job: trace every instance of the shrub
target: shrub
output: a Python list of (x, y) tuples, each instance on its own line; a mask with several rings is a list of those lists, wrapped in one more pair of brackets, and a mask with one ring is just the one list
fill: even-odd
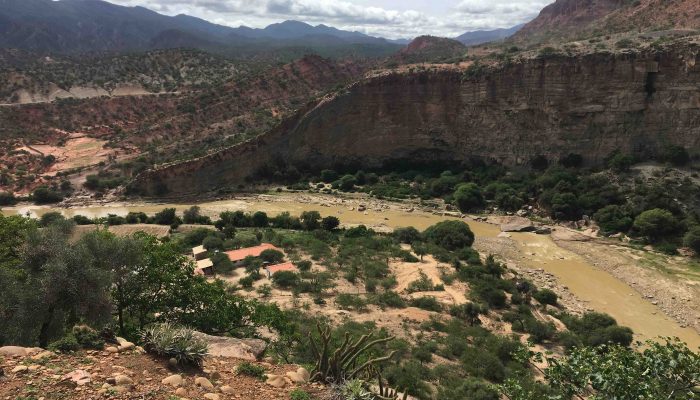
[(367, 301), (359, 295), (355, 295), (346, 293), (340, 293), (335, 298), (335, 304), (340, 308), (346, 310), (365, 311), (367, 308)]
[(105, 342), (98, 332), (86, 325), (77, 325), (73, 327), (72, 333), (82, 348), (100, 350), (104, 347)]
[(59, 212), (50, 212), (43, 214), (40, 218), (39, 224), (43, 227), (46, 227), (55, 223), (56, 222), (65, 220), (64, 216)]
[(502, 290), (492, 287), (487, 287), (478, 289), (477, 292), (478, 297), (482, 299), (487, 305), (493, 308), (504, 308), (506, 305), (506, 301), (507, 299), (505, 294)]
[(82, 215), (76, 215), (72, 217), (72, 220), (78, 225), (88, 225), (93, 224), (93, 220), (89, 218)]
[(535, 343), (540, 344), (546, 340), (550, 339), (556, 334), (556, 330), (555, 326), (551, 323), (544, 323), (537, 320), (533, 318), (526, 320), (525, 327), (526, 332), (530, 334), (530, 339)]
[(551, 290), (547, 288), (536, 291), (532, 296), (540, 303), (544, 305), (556, 305), (558, 298), (557, 294)]
[(313, 398), (312, 397), (309, 393), (304, 390), (300, 388), (295, 388), (289, 393), (290, 397), (290, 400), (310, 400)]
[(46, 204), (55, 203), (59, 202), (63, 200), (63, 196), (59, 193), (45, 186), (41, 186), (34, 190), (32, 194), (32, 199), (38, 204)]
[(158, 356), (176, 359), (179, 364), (188, 365), (201, 366), (204, 358), (207, 354), (208, 346), (206, 342), (195, 336), (194, 330), (165, 323), (151, 325), (141, 332), (141, 339), (144, 345), (144, 349), (148, 352)]
[(222, 250), (223, 248), (223, 240), (215, 236), (208, 236), (203, 239), (202, 244), (207, 251)]
[(321, 227), (325, 230), (327, 231), (331, 231), (335, 229), (340, 225), (340, 221), (337, 217), (333, 216), (326, 216), (328, 217), (324, 217), (321, 221)]
[(462, 221), (454, 220), (449, 220), (447, 221), (443, 221), (429, 227), (424, 233), (425, 237), (429, 242), (442, 247), (448, 250), (452, 251), (471, 246), (474, 241), (474, 235), (468, 225)]
[(9, 192), (0, 192), (0, 206), (10, 206), (16, 204), (17, 201), (13, 193)]
[(296, 286), (299, 281), (299, 276), (292, 271), (279, 271), (272, 276), (272, 279), (275, 285), (285, 289)]
[(53, 351), (62, 352), (66, 353), (80, 350), (81, 346), (78, 342), (75, 336), (71, 332), (63, 337), (49, 344), (48, 348)]
[(381, 307), (404, 308), (406, 307), (406, 303), (402, 297), (397, 293), (393, 291), (387, 291), (378, 295), (373, 298), (373, 303)]
[(338, 174), (335, 170), (323, 170), (321, 171), (321, 175), (320, 177), (322, 181), (326, 183), (330, 183), (338, 179)]
[(439, 312), (442, 310), (442, 306), (435, 297), (429, 296), (425, 296), (423, 297), (416, 298), (411, 301), (411, 306), (423, 309), (428, 311)]
[(252, 288), (255, 281), (255, 279), (254, 278), (250, 276), (247, 276), (242, 278), (238, 281), (240, 285), (244, 288), (248, 289)]
[(416, 228), (412, 227), (407, 227), (403, 228), (396, 228), (393, 233), (393, 237), (401, 243), (411, 244), (415, 242), (420, 240), (421, 236), (420, 232)]
[(434, 289), (433, 283), (430, 279), (424, 272), (420, 271), (419, 276), (420, 276), (418, 280), (409, 283), (408, 287), (406, 289), (408, 293), (422, 292), (433, 291)]
[(632, 227), (633, 219), (628, 210), (624, 207), (617, 205), (607, 205), (595, 213), (593, 218), (599, 225), (604, 233), (627, 232)]
[(248, 376), (256, 378), (262, 380), (265, 378), (265, 374), (266, 370), (263, 366), (248, 362), (244, 362), (239, 364), (236, 369), (237, 373)]
[(312, 266), (312, 262), (308, 260), (302, 260), (295, 263), (296, 267), (302, 272), (305, 272), (310, 271)]
[(154, 223), (161, 225), (172, 225), (176, 220), (176, 208), (166, 208), (159, 212), (154, 215)]

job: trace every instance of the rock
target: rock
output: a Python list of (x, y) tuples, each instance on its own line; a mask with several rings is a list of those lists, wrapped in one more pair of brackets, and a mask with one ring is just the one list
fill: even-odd
[(118, 351), (121, 352), (131, 350), (135, 348), (135, 344), (130, 342), (128, 342), (123, 344), (118, 347)]
[(266, 382), (269, 385), (278, 388), (282, 388), (286, 386), (286, 381), (282, 376), (276, 375), (268, 375)]
[(108, 346), (110, 347), (106, 347), (105, 350), (106, 351), (110, 353), (118, 353), (119, 351), (119, 349), (118, 348), (113, 346)]
[(17, 374), (27, 372), (28, 368), (28, 367), (24, 365), (20, 365), (15, 367), (11, 370), (12, 373), (16, 373)]
[(222, 393), (227, 394), (231, 394), (235, 393), (235, 389), (228, 385), (224, 385), (226, 386), (223, 386), (219, 389)]
[(257, 339), (242, 339), (226, 337), (212, 336), (199, 332), (195, 332), (195, 336), (207, 342), (209, 355), (214, 357), (235, 358), (250, 361), (256, 361), (262, 357), (267, 345), (263, 340)]
[(498, 238), (510, 238), (513, 236), (506, 232), (502, 232), (497, 235)]
[(178, 388), (175, 392), (175, 396), (176, 395), (180, 397), (186, 397), (188, 394), (187, 390), (181, 387), (182, 388)]
[(305, 368), (301, 367), (295, 371), (291, 371), (286, 373), (286, 375), (293, 383), (302, 384), (300, 383), (305, 383), (309, 380), (310, 376), (309, 372), (305, 369)]
[(75, 370), (71, 372), (62, 376), (61, 381), (68, 381), (73, 383), (78, 386), (82, 386), (86, 384), (91, 382), (91, 375), (84, 370)]
[(55, 354), (53, 352), (45, 350), (36, 354), (31, 357), (34, 360), (39, 360), (47, 358), (47, 359), (53, 357)]
[(533, 224), (529, 219), (521, 217), (517, 217), (504, 217), (500, 226), (501, 232), (527, 232), (535, 230)]
[(535, 229), (535, 233), (538, 234), (545, 235), (550, 234), (552, 233), (552, 229), (548, 227), (539, 227)]
[(204, 388), (202, 389), (210, 390), (215, 389), (213, 385), (207, 378), (203, 377), (199, 377), (195, 378), (195, 385)]
[(133, 384), (133, 380), (128, 376), (123, 374), (119, 374), (114, 377), (115, 383), (118, 386), (132, 385)]
[(203, 397), (208, 400), (219, 400), (220, 398), (221, 397), (217, 394), (213, 393), (205, 393)]
[(173, 368), (177, 368), (178, 366), (178, 362), (176, 358), (170, 358), (168, 361), (168, 363), (169, 367)]
[(183, 381), (183, 380), (182, 376), (178, 374), (174, 374), (165, 378), (161, 381), (162, 384), (166, 384), (174, 387), (178, 387), (182, 385)]
[(13, 357), (22, 357), (27, 356), (44, 350), (40, 348), (29, 348), (17, 346), (4, 346), (0, 348), (0, 356)]

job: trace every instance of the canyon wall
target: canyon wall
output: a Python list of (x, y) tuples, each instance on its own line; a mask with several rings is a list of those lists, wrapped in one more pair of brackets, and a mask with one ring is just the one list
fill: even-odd
[(693, 155), (700, 151), (700, 48), (696, 45), (684, 44), (662, 51), (620, 54), (600, 53), (577, 57), (561, 56), (520, 61), (493, 69), (445, 70), (379, 74), (355, 83), (339, 93), (308, 106), (273, 130), (247, 142), (201, 158), (148, 171), (136, 178), (129, 189), (143, 195), (184, 195), (237, 186), (255, 180), (257, 176), (285, 173), (290, 167), (314, 171), (329, 167), (356, 166), (366, 170), (399, 161), (412, 163), (463, 162), (475, 159), (489, 160), (511, 166), (524, 165), (540, 154), (553, 161), (569, 153), (581, 154), (588, 165), (600, 164), (615, 149), (648, 157), (669, 144), (685, 146)]

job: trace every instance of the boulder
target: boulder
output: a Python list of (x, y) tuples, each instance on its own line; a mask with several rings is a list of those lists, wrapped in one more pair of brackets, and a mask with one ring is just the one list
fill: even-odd
[(15, 367), (10, 371), (13, 373), (18, 374), (27, 372), (28, 368), (28, 367), (24, 365), (20, 365)]
[(533, 222), (526, 218), (513, 216), (514, 217), (504, 217), (500, 226), (501, 232), (528, 232), (536, 230), (533, 224)]
[(539, 227), (535, 229), (535, 233), (538, 234), (544, 235), (551, 234), (552, 230), (550, 227)]
[(175, 392), (175, 396), (176, 395), (180, 397), (186, 397), (188, 394), (187, 390), (181, 387), (182, 388), (178, 388)]
[(61, 381), (71, 382), (77, 386), (82, 386), (91, 382), (91, 375), (87, 372), (83, 370), (75, 370), (62, 376)]
[(235, 389), (228, 385), (224, 385), (226, 386), (223, 386), (219, 389), (222, 393), (227, 394), (231, 394), (235, 393)]
[(205, 341), (208, 345), (208, 353), (210, 356), (226, 358), (233, 358), (251, 361), (256, 361), (261, 358), (266, 348), (266, 344), (263, 340), (257, 339), (242, 339), (227, 337), (212, 336), (196, 331), (195, 336)]
[(0, 348), (0, 356), (11, 357), (23, 357), (27, 356), (43, 351), (43, 349), (39, 348), (31, 348), (16, 346), (4, 346)]
[(110, 353), (118, 353), (119, 351), (119, 349), (118, 348), (113, 346), (108, 346), (110, 347), (106, 347), (105, 350), (106, 351)]
[(205, 393), (203, 397), (208, 400), (220, 400), (220, 396), (218, 394), (212, 393)]
[(177, 387), (181, 386), (183, 382), (183, 380), (182, 376), (178, 374), (174, 374), (167, 377), (162, 380), (162, 384), (171, 385), (169, 386)]
[(286, 373), (286, 377), (288, 378), (294, 383), (300, 384), (308, 382), (310, 375), (308, 371), (305, 368), (301, 367), (295, 371), (291, 371)]
[(114, 377), (114, 381), (117, 386), (124, 386), (131, 385), (133, 384), (133, 380), (128, 376), (123, 374), (119, 374)]
[(207, 378), (203, 377), (199, 377), (195, 378), (195, 385), (200, 387), (206, 390), (210, 390), (215, 389), (213, 385)]
[(278, 388), (282, 388), (286, 386), (287, 383), (283, 376), (269, 374), (267, 377), (266, 383), (271, 386)]

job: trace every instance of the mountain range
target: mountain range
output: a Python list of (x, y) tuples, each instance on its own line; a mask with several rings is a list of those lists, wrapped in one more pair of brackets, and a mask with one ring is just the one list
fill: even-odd
[[(0, 48), (14, 48), (41, 53), (65, 53), (141, 51), (164, 48), (189, 47), (215, 51), (244, 53), (248, 50), (278, 50), (282, 48), (302, 47), (321, 48), (353, 47), (365, 55), (384, 55), (397, 51), (400, 47), (409, 43), (407, 39), (392, 40), (370, 36), (359, 32), (345, 31), (322, 24), (314, 26), (298, 21), (287, 21), (273, 24), (261, 29), (243, 26), (236, 28), (215, 24), (199, 18), (187, 15), (166, 16), (143, 7), (126, 7), (99, 0), (0, 0)], [(469, 32), (457, 38), (465, 44), (478, 44), (486, 41), (499, 40), (516, 32), (517, 28)]]

